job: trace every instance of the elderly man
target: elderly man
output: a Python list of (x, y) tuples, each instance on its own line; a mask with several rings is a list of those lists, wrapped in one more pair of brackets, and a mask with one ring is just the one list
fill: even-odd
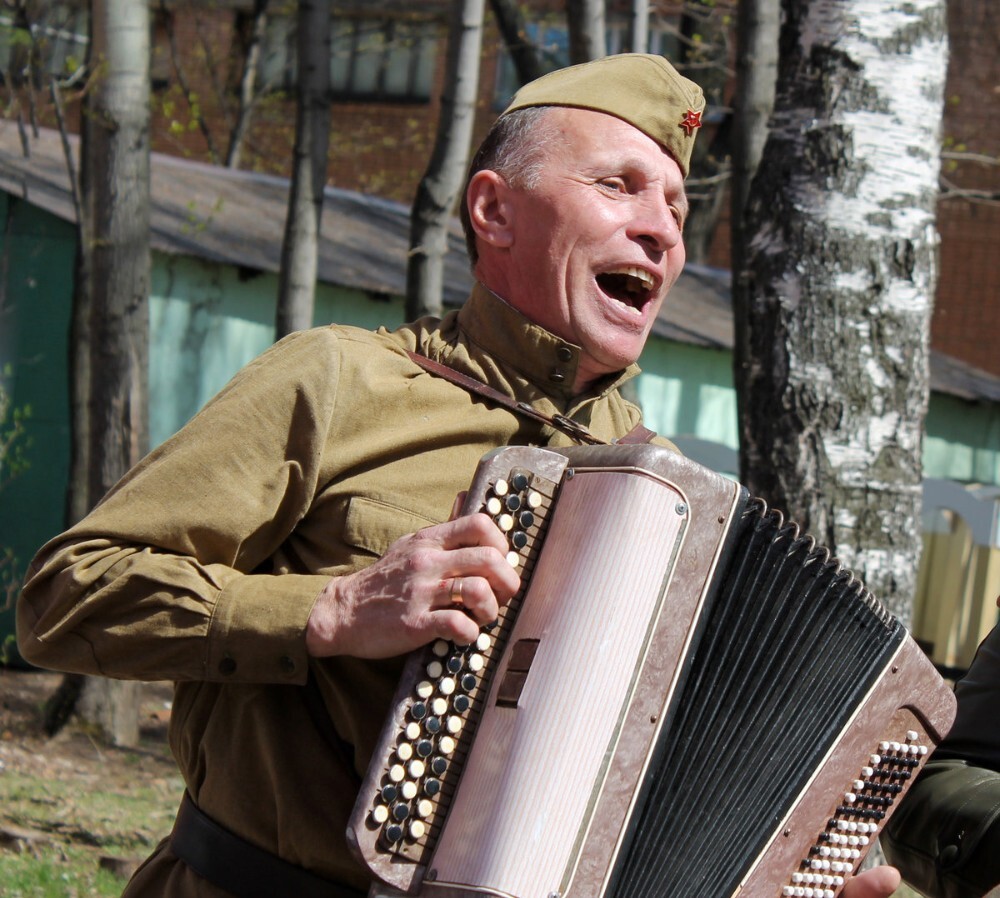
[[(109, 676), (177, 681), (170, 740), (188, 790), (175, 829), (130, 882), (127, 896), (354, 895), (368, 884), (345, 846), (344, 826), (400, 673), (402, 654), (437, 637), (468, 641), (518, 589), (518, 577), (505, 559), (506, 541), (483, 514), (453, 519), (452, 504), (485, 451), (506, 444), (570, 445), (581, 427), (607, 442), (624, 436), (639, 424), (639, 411), (620, 396), (662, 303), (684, 264), (685, 177), (703, 106), (701, 91), (658, 56), (624, 55), (554, 73), (525, 87), (498, 121), (472, 164), (463, 211), (478, 284), (459, 313), (373, 334), (335, 325), (291, 336), (243, 370), (185, 429), (139, 464), (85, 520), (41, 550), (19, 604), (19, 640), (24, 657), (41, 665)], [(898, 880), (884, 869), (852, 881), (855, 897), (888, 895)], [(453, 371), (487, 386), (490, 400), (455, 383)], [(447, 366), (428, 373), (421, 358)]]

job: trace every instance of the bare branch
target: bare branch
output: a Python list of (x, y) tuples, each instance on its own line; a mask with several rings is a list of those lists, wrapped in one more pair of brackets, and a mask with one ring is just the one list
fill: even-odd
[(989, 190), (959, 187), (942, 176), (940, 180), (941, 200), (966, 200), (973, 203), (988, 205), (1000, 205), (1000, 190)]
[(945, 150), (941, 154), (942, 158), (952, 161), (967, 162), (971, 162), (993, 166), (1000, 165), (1000, 156), (992, 156), (984, 154), (950, 151)]
[(76, 217), (83, 241), (87, 241), (86, 227), (87, 223), (83, 211), (80, 186), (66, 127), (60, 92), (56, 79), (54, 77), (50, 83), (50, 92), (56, 117), (69, 178), (72, 198)]
[(166, 0), (161, 0), (160, 7), (164, 14), (164, 25), (167, 36), (171, 62), (178, 79), (178, 83), (188, 105), (189, 111), (194, 118), (206, 142), (208, 153), (213, 164), (218, 164), (219, 156), (216, 150), (210, 128), (200, 110), (200, 105), (196, 102), (180, 60), (173, 23), (173, 17), (167, 13)]

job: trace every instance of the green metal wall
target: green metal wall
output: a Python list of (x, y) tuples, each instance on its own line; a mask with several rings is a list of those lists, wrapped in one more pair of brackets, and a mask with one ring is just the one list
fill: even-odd
[[(57, 531), (62, 520), (69, 463), (69, 436), (67, 368), (67, 342), (75, 249), (74, 228), (24, 201), (0, 192), (0, 372), (9, 364), (13, 374), (4, 382), (16, 408), (30, 407), (28, 459), (30, 468), (0, 489), (0, 547), (14, 551), (15, 570), (3, 570), (4, 577), (19, 577), (36, 549)], [(0, 640), (14, 630), (13, 609), (7, 606), (14, 593), (4, 588), (0, 594)]]
[[(17, 406), (31, 405), (29, 470), (0, 491), (0, 545), (14, 550), (20, 574), (38, 547), (61, 530), (69, 461), (67, 358), (75, 239), (72, 226), (0, 191), (0, 372), (8, 362), (15, 372), (7, 384)], [(179, 429), (241, 367), (265, 349), (273, 340), (273, 305), (277, 290), (276, 275), (243, 271), (191, 258), (154, 253), (150, 310), (150, 435), (154, 446)], [(649, 426), (666, 435), (694, 436), (733, 448), (737, 446), (736, 409), (728, 353), (653, 339), (642, 356), (638, 393)], [(925, 476), (1000, 485), (1000, 406), (969, 403), (936, 394), (931, 400), (925, 447)], [(343, 322), (369, 328), (398, 325), (403, 319), (402, 300), (380, 301), (359, 292), (322, 285), (317, 289), (316, 323)], [(0, 591), (0, 640), (14, 629), (12, 609), (4, 607)]]

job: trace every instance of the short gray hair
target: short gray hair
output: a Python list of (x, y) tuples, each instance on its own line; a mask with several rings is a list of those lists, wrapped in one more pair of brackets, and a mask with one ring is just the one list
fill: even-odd
[(460, 209), (460, 216), (471, 262), (474, 266), (479, 258), (467, 203), (467, 194), (470, 181), (478, 171), (493, 170), (514, 188), (531, 189), (537, 186), (546, 152), (561, 139), (557, 129), (544, 119), (551, 108), (543, 106), (520, 109), (502, 116), (496, 121), (473, 158), (465, 181)]

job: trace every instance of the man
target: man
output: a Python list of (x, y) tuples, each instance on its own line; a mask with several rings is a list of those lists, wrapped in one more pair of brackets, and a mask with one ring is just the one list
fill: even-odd
[[(402, 654), (439, 636), (468, 642), (518, 588), (518, 577), (505, 560), (505, 542), (485, 515), (449, 520), (454, 499), (486, 450), (505, 444), (569, 445), (576, 426), (610, 442), (639, 424), (639, 411), (620, 396), (662, 303), (684, 264), (685, 177), (704, 102), (700, 90), (659, 57), (630, 54), (556, 72), (522, 89), (472, 163), (464, 213), (478, 284), (461, 312), (375, 334), (335, 326), (293, 335), (246, 368), (184, 430), (135, 468), (85, 520), (41, 550), (19, 604), (20, 650), (34, 663), (108, 676), (177, 680), (170, 741), (189, 793), (174, 830), (128, 885), (126, 896), (345, 895), (368, 884), (344, 846), (344, 826), (400, 673)], [(488, 402), (413, 362), (409, 350), (487, 385), (505, 401)], [(856, 879), (854, 897), (888, 895), (896, 883), (890, 870)], [(532, 417), (508, 407), (511, 400), (531, 405)]]
[(883, 839), (886, 856), (900, 868), (906, 880), (932, 898), (981, 898), (1000, 884), (1000, 733), (1000, 625), (984, 639), (966, 675), (956, 685), (958, 708), (955, 724), (902, 803)]

